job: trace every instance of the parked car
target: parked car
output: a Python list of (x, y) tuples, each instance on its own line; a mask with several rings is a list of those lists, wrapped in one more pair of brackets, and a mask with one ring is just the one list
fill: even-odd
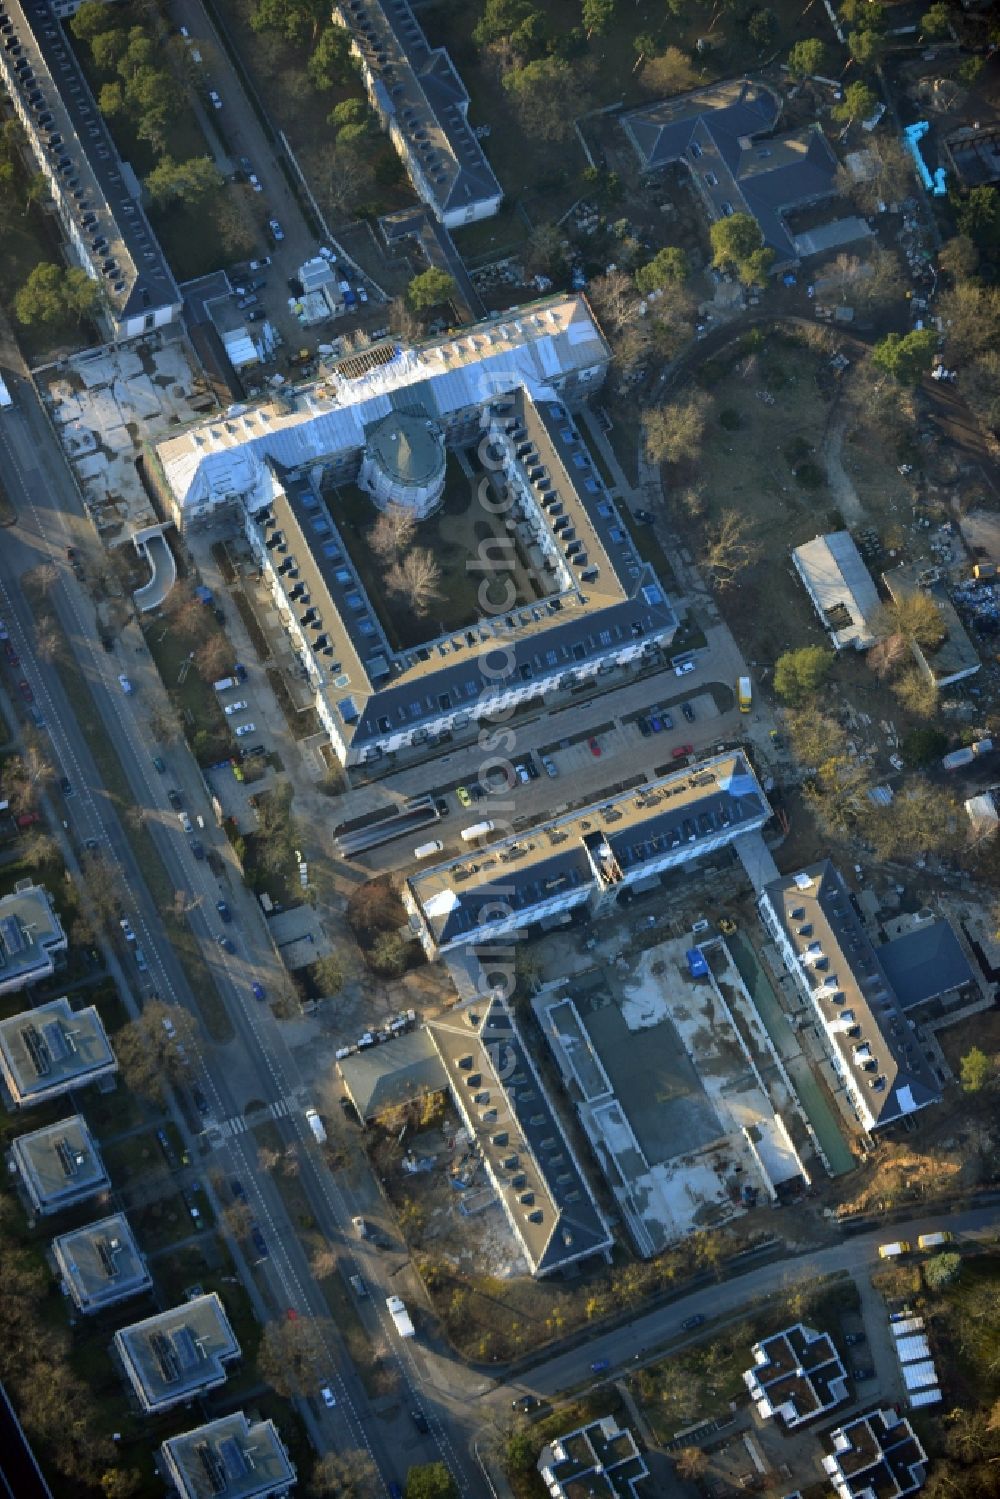
[(273, 259), (269, 256), (264, 256), (257, 259), (251, 260), (248, 264), (249, 271), (257, 271), (271, 266)]
[(539, 1407), (541, 1403), (538, 1397), (529, 1394), (517, 1397), (512, 1402), (512, 1409), (523, 1414), (528, 1414)]
[(590, 1366), (592, 1374), (600, 1374), (609, 1370), (611, 1366), (610, 1359), (606, 1358), (602, 1358), (592, 1362)]
[(201, 1114), (205, 1115), (210, 1112), (210, 1105), (204, 1093), (199, 1086), (195, 1085), (192, 1088), (192, 1098), (196, 1107)]
[(253, 306), (258, 303), (259, 299), (256, 294), (251, 293), (238, 298), (236, 306), (240, 310), (245, 310)]
[(245, 700), (239, 700), (224, 706), (224, 712), (227, 716), (231, 716), (238, 712), (242, 712), (248, 708), (248, 702)]
[(252, 722), (248, 722), (236, 727), (235, 731), (236, 737), (242, 737), (256, 731), (256, 725)]
[(338, 1404), (330, 1386), (323, 1386), (320, 1390), (320, 1396), (325, 1406), (330, 1409), (334, 1408)]
[(124, 674), (120, 674), (118, 677), (119, 684), (124, 694), (129, 695), (133, 692), (133, 688), (129, 678)]
[(208, 92), (209, 99), (215, 109), (221, 110), (223, 106), (223, 102), (217, 91), (210, 89)]
[(18, 683), (18, 688), (24, 700), (28, 703), (34, 702), (34, 694), (27, 680), (21, 679)]
[(236, 950), (234, 943), (225, 934), (220, 934), (217, 940), (219, 945), (228, 953), (235, 954)]
[(706, 1317), (702, 1314), (694, 1314), (681, 1321), (681, 1329), (684, 1331), (691, 1331), (704, 1324)]
[(254, 323), (262, 321), (266, 316), (266, 310), (258, 308), (248, 313), (246, 321), (250, 323)]
[(161, 774), (165, 773), (166, 767), (163, 758), (157, 755), (153, 757), (152, 762), (157, 772)]
[(686, 744), (675, 747), (671, 752), (672, 758), (677, 759), (686, 757), (694, 753), (694, 747), (690, 744)]
[(520, 784), (529, 784), (530, 778), (527, 767), (522, 761), (513, 765)]
[(254, 981), (251, 986), (251, 991), (255, 999), (262, 1002), (266, 997), (266, 992), (263, 985), (259, 981)]
[(856, 1382), (867, 1382), (875, 1379), (875, 1373), (874, 1369), (867, 1367), (853, 1367), (850, 1371), (852, 1379)]
[(696, 663), (692, 660), (687, 660), (676, 665), (674, 669), (676, 677), (681, 677), (695, 671), (696, 667)]
[(225, 900), (219, 900), (216, 904), (216, 908), (224, 923), (230, 923), (232, 920), (232, 913)]
[(543, 755), (539, 756), (543, 767), (547, 775), (552, 778), (556, 778), (559, 773), (557, 768), (551, 757)]
[(682, 713), (685, 719), (689, 722), (693, 722), (696, 716), (693, 706), (689, 701), (685, 701), (682, 705)]
[(191, 850), (196, 860), (201, 861), (205, 859), (205, 851), (203, 845), (199, 840), (192, 841)]
[(650, 737), (652, 730), (650, 722), (640, 714), (635, 721), (638, 729), (643, 738)]
[(7, 660), (10, 665), (15, 667), (19, 665), (19, 657), (14, 647), (9, 638), (4, 638), (4, 650)]
[(69, 798), (73, 793), (73, 788), (69, 778), (64, 775), (60, 779), (60, 788), (64, 796)]
[(271, 234), (276, 243), (280, 243), (285, 237), (284, 231), (278, 219), (273, 217), (268, 220), (268, 227)]
[(263, 189), (258, 177), (253, 172), (249, 172), (247, 178), (248, 183), (254, 192), (261, 193)]
[(650, 712), (649, 720), (649, 724), (654, 734), (660, 733), (664, 726), (662, 718), (658, 711)]
[(655, 522), (655, 515), (647, 510), (643, 509), (638, 509), (632, 512), (635, 520), (642, 524), (651, 525)]
[(181, 811), (178, 815), (178, 819), (185, 833), (190, 834), (194, 831), (192, 822), (189, 816), (185, 811)]
[(250, 1228), (250, 1237), (258, 1256), (262, 1259), (267, 1258), (269, 1252), (265, 1238), (258, 1224), (255, 1221)]
[(349, 1277), (349, 1282), (356, 1295), (360, 1299), (368, 1299), (369, 1293), (367, 1286), (361, 1276), (353, 1274)]
[(847, 1346), (856, 1346), (862, 1344), (867, 1340), (863, 1333), (846, 1333), (844, 1340)]
[(241, 1182), (238, 1178), (232, 1178), (229, 1183), (230, 1193), (236, 1201), (245, 1200), (246, 1194)]
[(665, 712), (661, 712), (661, 719), (664, 729), (668, 731), (673, 729), (674, 723), (671, 713)]
[(410, 1413), (413, 1423), (419, 1433), (426, 1434), (430, 1431), (429, 1424), (425, 1415), (419, 1408), (413, 1407)]
[(179, 810), (182, 804), (180, 795), (176, 789), (169, 789), (167, 794), (169, 803), (174, 810)]
[(601, 747), (596, 737), (591, 736), (588, 740), (588, 747), (592, 755), (597, 758), (601, 757), (602, 752)]
[(456, 788), (456, 796), (459, 803), (463, 808), (467, 808), (472, 805), (472, 798), (467, 788), (461, 785)]

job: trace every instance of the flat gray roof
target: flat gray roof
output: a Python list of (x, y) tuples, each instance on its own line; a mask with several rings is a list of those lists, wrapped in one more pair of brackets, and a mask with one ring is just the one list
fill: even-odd
[(149, 1289), (152, 1284), (151, 1276), (124, 1214), (116, 1214), (54, 1239), (51, 1247), (59, 1271), (74, 1301), (84, 1311), (93, 1312)]
[(945, 589), (939, 583), (924, 588), (918, 581), (920, 569), (914, 564), (904, 564), (883, 573), (883, 580), (893, 598), (905, 597), (916, 592), (923, 592), (931, 598), (939, 610), (945, 629), (945, 637), (939, 646), (932, 650), (913, 642), (912, 649), (917, 659), (938, 686), (944, 686), (978, 672), (981, 667), (981, 659)]
[(164, 1409), (224, 1381), (226, 1364), (238, 1356), (241, 1350), (218, 1294), (210, 1292), (117, 1331), (113, 1341), (123, 1367), (143, 1407), (151, 1411)]
[(871, 624), (880, 606), (880, 600), (873, 580), (849, 532), (842, 531), (818, 536), (793, 550), (793, 562), (810, 596), (822, 623), (838, 649), (851, 646), (861, 649), (872, 645), (876, 638)]
[(0, 1022), (0, 1070), (16, 1105), (28, 1105), (117, 1070), (117, 1063), (96, 1007), (90, 1006), (75, 1012), (68, 997), (64, 996)]
[(25, 881), (19, 883), (14, 891), (0, 900), (0, 989), (14, 989), (52, 972), (54, 968), (53, 952), (67, 949), (67, 939), (47, 891), (41, 886)]
[(443, 1063), (457, 1107), (477, 1145), (495, 1189), (526, 1254), (533, 1275), (543, 1276), (610, 1248), (614, 1242), (539, 1075), (521, 1037), (509, 1007), (499, 997), (455, 1011), (427, 1027)]
[(182, 1499), (205, 1499), (206, 1494), (221, 1499), (261, 1499), (280, 1494), (295, 1481), (296, 1473), (274, 1422), (265, 1419), (251, 1424), (243, 1411), (238, 1411), (169, 1439), (162, 1444), (160, 1450), (165, 1466)]
[(73, 1115), (44, 1128), (15, 1138), (11, 1146), (11, 1153), (26, 1188), (37, 1208), (51, 1212), (63, 1204), (84, 1199), (110, 1187), (110, 1182), (98, 1149), (82, 1116)]
[(415, 1029), (386, 1042), (341, 1059), (336, 1065), (353, 1102), (363, 1120), (372, 1119), (387, 1109), (448, 1087), (449, 1079), (433, 1041), (425, 1029)]

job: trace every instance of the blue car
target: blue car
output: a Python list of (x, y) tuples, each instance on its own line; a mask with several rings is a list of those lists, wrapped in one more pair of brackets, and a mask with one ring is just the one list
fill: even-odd
[(263, 985), (256, 981), (251, 985), (253, 997), (259, 1001), (263, 1001), (267, 995)]
[(258, 1224), (253, 1222), (250, 1231), (250, 1236), (255, 1249), (261, 1259), (268, 1257), (269, 1252), (265, 1238)]
[(611, 1366), (610, 1359), (605, 1358), (593, 1361), (590, 1367), (593, 1374), (600, 1374), (609, 1370)]
[(649, 714), (649, 724), (654, 734), (662, 731), (663, 727), (663, 723), (660, 717), (654, 713)]
[(224, 934), (218, 935), (218, 944), (228, 953), (235, 954), (236, 950), (234, 943)]

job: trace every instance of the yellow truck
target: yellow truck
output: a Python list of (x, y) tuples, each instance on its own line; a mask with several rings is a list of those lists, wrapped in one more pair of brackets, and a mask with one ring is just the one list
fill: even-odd
[(752, 688), (749, 676), (740, 676), (737, 681), (737, 695), (740, 713), (750, 713), (752, 705)]
[(895, 1241), (879, 1246), (878, 1252), (881, 1259), (890, 1259), (905, 1255), (911, 1252), (911, 1244), (906, 1241)]

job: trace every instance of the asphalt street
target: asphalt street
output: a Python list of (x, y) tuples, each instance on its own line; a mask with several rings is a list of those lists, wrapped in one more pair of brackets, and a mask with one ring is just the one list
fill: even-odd
[[(99, 644), (93, 605), (72, 574), (65, 555), (67, 545), (78, 547), (86, 567), (99, 571), (99, 550), (62, 457), (28, 381), (8, 377), (15, 405), (0, 425), (0, 460), (19, 523), (4, 534), (0, 557), (0, 606), (45, 723), (59, 773), (68, 775), (77, 792), (64, 806), (68, 830), (81, 845), (92, 837), (120, 877), (124, 907), (149, 962), (148, 989), (199, 1014), (185, 974), (170, 946), (162, 921), (54, 668), (32, 652), (35, 622), (15, 580), (42, 561), (54, 564), (61, 574), (51, 597), (108, 734), (115, 745), (136, 803), (147, 809), (146, 824), (174, 886), (197, 904), (191, 920), (234, 1027), (235, 1039), (222, 1047), (207, 1041), (192, 1062), (192, 1078), (207, 1095), (215, 1128), (204, 1164), (242, 1182), (271, 1252), (261, 1269), (277, 1308), (323, 1317), (328, 1310), (273, 1180), (257, 1166), (255, 1139), (243, 1129), (242, 1110), (251, 1099), (262, 1103), (301, 1156), (300, 1180), (326, 1239), (343, 1248), (345, 1275), (358, 1268), (356, 1242), (349, 1224), (357, 1206), (322, 1163), (303, 1117), (309, 1099), (294, 1058), (269, 1010), (251, 997), (250, 983), (277, 981), (278, 969), (256, 903), (237, 880), (226, 883), (225, 894), (234, 911), (234, 956), (219, 948), (218, 885), (205, 863), (196, 860), (166, 794), (175, 784), (192, 816), (209, 812), (199, 774), (185, 750), (171, 746), (169, 776), (158, 775), (151, 761), (159, 749), (149, 734), (149, 716), (166, 701), (149, 656), (136, 650), (138, 631), (129, 626), (108, 655)], [(487, 1492), (469, 1454), (474, 1431), (458, 1394), (470, 1375), (456, 1364), (446, 1385), (425, 1390), (421, 1356), (396, 1337), (382, 1299), (397, 1286), (379, 1262), (364, 1264), (378, 1336), (398, 1361), (404, 1394), (398, 1415), (375, 1414), (336, 1329), (329, 1340), (330, 1381), (339, 1402), (335, 1411), (299, 1402), (320, 1448), (369, 1448), (384, 1478), (402, 1481), (409, 1463), (437, 1458), (448, 1463), (464, 1495)], [(226, 856), (228, 847), (207, 815), (204, 841)], [(416, 1432), (407, 1412), (422, 1408), (431, 1427), (427, 1437)], [(118, 684), (119, 673), (127, 673), (135, 690), (127, 697)]]

